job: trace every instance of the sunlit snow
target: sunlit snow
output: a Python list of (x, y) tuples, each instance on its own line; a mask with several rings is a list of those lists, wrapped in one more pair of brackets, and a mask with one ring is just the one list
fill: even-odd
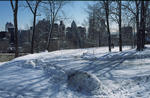
[[(0, 98), (149, 98), (150, 94), (150, 49), (148, 46), (145, 50), (141, 52), (137, 52), (136, 50), (129, 47), (124, 47), (122, 52), (118, 52), (118, 47), (113, 48), (111, 53), (108, 51), (108, 47), (80, 49), (73, 49), (63, 50), (51, 52), (46, 52), (31, 54), (14, 59), (11, 61), (3, 63), (0, 63)], [(80, 76), (73, 77), (73, 80), (69, 80), (68, 77), (73, 71), (78, 71), (82, 73), (78, 75)], [(97, 92), (90, 94), (86, 88), (90, 91), (95, 90), (95, 85), (99, 86)], [(77, 89), (73, 89), (74, 86), (70, 87), (70, 83), (75, 83), (75, 85), (82, 86)], [(85, 71), (87, 75), (84, 75)], [(87, 83), (93, 83), (90, 85)], [(86, 93), (81, 91), (87, 91)], [(77, 85), (81, 82), (82, 84)], [(102, 93), (97, 93), (98, 92), (104, 92)], [(70, 82), (75, 81), (77, 82)], [(89, 87), (86, 86), (89, 85)]]

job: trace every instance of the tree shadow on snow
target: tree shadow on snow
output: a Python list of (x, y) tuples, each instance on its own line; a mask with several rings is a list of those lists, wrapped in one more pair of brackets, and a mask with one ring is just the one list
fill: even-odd
[(132, 51), (134, 52), (129, 52), (115, 53), (116, 54), (111, 53), (110, 55), (107, 54), (93, 61), (88, 60), (90, 61), (88, 65), (85, 66), (80, 70), (89, 71), (97, 75), (97, 77), (105, 76), (106, 73), (110, 75), (108, 75), (109, 77), (107, 78), (112, 79), (114, 79), (113, 75), (111, 73), (112, 70), (114, 70), (120, 66), (121, 66), (122, 63), (129, 58), (133, 56), (136, 52), (137, 51)]

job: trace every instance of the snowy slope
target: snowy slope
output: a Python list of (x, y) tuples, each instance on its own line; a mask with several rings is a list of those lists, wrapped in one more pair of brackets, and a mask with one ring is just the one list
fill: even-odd
[[(47, 52), (32, 54), (25, 56), (20, 57), (8, 62), (0, 64), (0, 98), (132, 98), (149, 98), (150, 94), (150, 48), (145, 49), (143, 52), (138, 52), (134, 49), (130, 49), (130, 47), (124, 47), (124, 52), (117, 52), (119, 47), (115, 47), (110, 54), (107, 47), (103, 47), (101, 48), (75, 49), (55, 51), (49, 53)], [(67, 78), (69, 73), (74, 70), (83, 71), (88, 73), (92, 77), (91, 79), (95, 78), (97, 82), (98, 80), (103, 87), (99, 89), (99, 92), (104, 92), (105, 94), (100, 93), (100, 94), (91, 95), (89, 94), (74, 90), (68, 86)], [(85, 81), (83, 78), (79, 78)], [(81, 82), (83, 81), (79, 80), (81, 84)], [(90, 82), (93, 83), (95, 82)]]

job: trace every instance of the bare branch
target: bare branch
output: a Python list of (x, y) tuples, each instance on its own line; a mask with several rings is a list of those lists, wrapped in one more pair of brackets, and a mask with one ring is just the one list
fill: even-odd
[(11, 0), (10, 1), (13, 12), (15, 9), (13, 3), (13, 1)]
[(136, 15), (136, 14), (133, 10), (133, 9), (128, 6), (130, 5), (126, 5), (122, 4), (122, 6), (123, 6), (129, 10), (132, 14)]
[(60, 4), (58, 8), (59, 9), (57, 9), (55, 14), (54, 16), (55, 18), (58, 12), (62, 6), (62, 2), (60, 0)]
[(26, 2), (28, 5), (32, 13), (34, 14), (34, 12), (29, 2), (27, 1), (29, 0), (26, 0)]

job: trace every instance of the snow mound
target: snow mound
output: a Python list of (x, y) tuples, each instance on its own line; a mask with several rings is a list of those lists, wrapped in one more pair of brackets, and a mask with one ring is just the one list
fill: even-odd
[(104, 86), (103, 86), (101, 82), (95, 75), (82, 71), (72, 71), (74, 72), (70, 72), (68, 75), (68, 80), (67, 78), (68, 82), (68, 86), (73, 90), (86, 94), (95, 95), (100, 95), (98, 94), (105, 95), (106, 95)]
[(62, 67), (57, 66), (48, 62), (46, 62), (42, 59), (32, 59), (30, 60), (22, 60), (21, 62), (17, 62), (17, 65), (24, 68), (35, 69), (40, 70), (44, 70), (42, 71), (46, 74), (44, 75), (47, 75), (50, 79), (51, 80), (55, 82), (57, 82), (65, 80), (66, 82), (67, 78), (67, 75), (65, 71)]
[(53, 80), (55, 82), (66, 81), (67, 79), (67, 75), (63, 68), (60, 67), (55, 65), (49, 64), (44, 66), (43, 67), (44, 72), (46, 72), (46, 74), (50, 76), (51, 80)]
[(96, 57), (95, 56), (95, 55), (91, 53), (86, 52), (82, 54), (81, 57), (82, 58), (86, 60), (96, 60), (98, 58)]
[(42, 68), (46, 63), (42, 60), (44, 59), (32, 59), (28, 60), (17, 60), (11, 61), (14, 63), (18, 66), (25, 68), (36, 69), (42, 69)]

